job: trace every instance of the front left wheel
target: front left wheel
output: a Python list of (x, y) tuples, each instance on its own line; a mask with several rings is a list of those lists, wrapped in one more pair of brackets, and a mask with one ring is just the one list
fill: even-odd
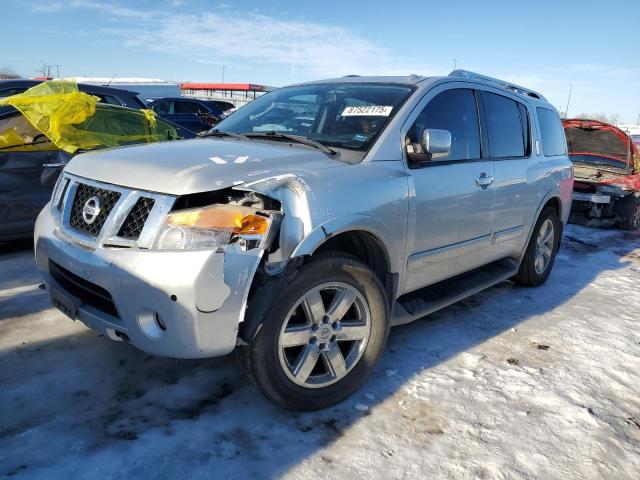
[(239, 347), (240, 359), (251, 380), (266, 397), (285, 408), (295, 410), (314, 410), (328, 407), (343, 400), (356, 390), (369, 376), (383, 351), (389, 329), (389, 314), (384, 290), (374, 272), (354, 257), (340, 254), (320, 255), (292, 273), (268, 279), (254, 294), (248, 306), (246, 323), (258, 322), (262, 326), (247, 345)]

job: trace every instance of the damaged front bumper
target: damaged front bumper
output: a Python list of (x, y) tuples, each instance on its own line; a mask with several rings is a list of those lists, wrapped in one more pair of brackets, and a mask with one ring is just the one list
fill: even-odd
[(233, 350), (236, 344), (239, 324), (243, 319), (250, 285), (263, 253), (261, 248), (245, 250), (234, 244), (218, 248), (214, 251), (159, 251), (130, 248), (88, 248), (64, 238), (51, 215), (51, 209), (48, 205), (39, 216), (35, 230), (36, 262), (54, 301), (66, 313), (114, 340), (127, 340), (139, 349), (149, 353), (176, 358), (194, 358), (224, 355)]

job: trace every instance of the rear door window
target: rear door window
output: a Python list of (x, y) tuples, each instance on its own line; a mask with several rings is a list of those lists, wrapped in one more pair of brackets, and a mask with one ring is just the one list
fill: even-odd
[(164, 115), (173, 113), (172, 104), (172, 102), (159, 102), (152, 104), (151, 109), (160, 115)]
[(409, 132), (408, 138), (411, 143), (419, 144), (421, 140), (423, 131), (428, 128), (448, 130), (451, 134), (452, 142), (449, 156), (438, 158), (438, 161), (449, 160), (467, 160), (480, 158), (480, 134), (478, 120), (477, 106), (474, 91), (470, 89), (451, 89), (436, 95), (426, 106), (416, 120)]
[(562, 124), (557, 112), (546, 108), (538, 107), (536, 110), (540, 126), (542, 145), (544, 156), (550, 156), (565, 155), (567, 147)]
[(192, 114), (201, 112), (208, 113), (208, 109), (199, 103), (198, 102), (176, 101), (174, 103), (174, 113), (181, 113), (183, 114), (188, 113)]
[(521, 157), (525, 156), (526, 150), (525, 139), (523, 133), (523, 124), (519, 103), (509, 98), (499, 95), (483, 91), (482, 94), (484, 102), (486, 122), (492, 151), (493, 158), (506, 158)]

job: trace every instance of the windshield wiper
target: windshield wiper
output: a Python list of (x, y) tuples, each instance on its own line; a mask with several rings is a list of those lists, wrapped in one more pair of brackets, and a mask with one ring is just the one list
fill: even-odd
[(224, 131), (217, 129), (212, 129), (201, 135), (201, 137), (229, 137), (239, 139), (248, 140), (248, 137), (244, 135), (233, 132)]
[(303, 136), (287, 134), (274, 131), (270, 131), (266, 132), (250, 132), (244, 134), (245, 138), (260, 138), (280, 140), (287, 140), (321, 150), (324, 153), (332, 156), (337, 155), (337, 151), (322, 144), (322, 143), (315, 141)]

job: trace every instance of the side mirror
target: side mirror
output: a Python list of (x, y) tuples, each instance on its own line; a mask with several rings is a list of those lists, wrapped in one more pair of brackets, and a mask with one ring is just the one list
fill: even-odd
[(422, 133), (421, 144), (407, 144), (407, 154), (410, 161), (410, 166), (414, 168), (418, 168), (424, 164), (445, 157), (450, 153), (451, 145), (451, 134), (448, 130), (436, 129), (425, 129)]
[(432, 129), (424, 129), (422, 137), (422, 144), (424, 151), (430, 154), (432, 160), (448, 156), (451, 148), (451, 134), (448, 130)]

